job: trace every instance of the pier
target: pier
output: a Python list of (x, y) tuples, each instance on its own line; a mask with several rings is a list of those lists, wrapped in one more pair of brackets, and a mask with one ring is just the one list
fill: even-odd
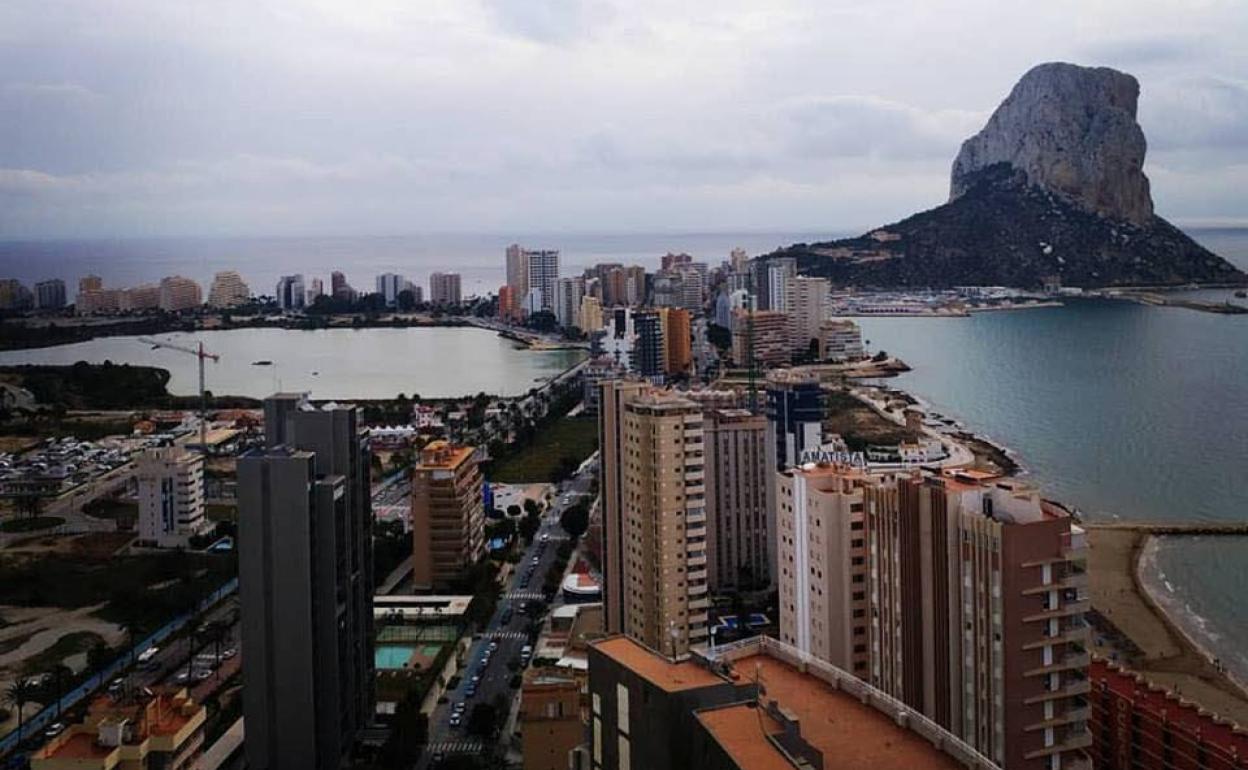
[(1128, 531), (1151, 535), (1182, 535), (1191, 536), (1208, 535), (1231, 536), (1248, 536), (1248, 522), (1220, 521), (1189, 521), (1185, 522), (1082, 522), (1081, 525), (1087, 530), (1105, 530)]

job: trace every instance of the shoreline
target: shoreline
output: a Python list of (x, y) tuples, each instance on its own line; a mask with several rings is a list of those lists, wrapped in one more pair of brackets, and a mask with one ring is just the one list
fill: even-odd
[[(1161, 546), (1160, 537), (1142, 531), (1101, 529), (1091, 522), (1086, 524), (1089, 545), (1088, 562), (1089, 587), (1092, 609), (1087, 620), (1094, 630), (1090, 651), (1150, 680), (1152, 684), (1166, 688), (1222, 718), (1248, 727), (1248, 683), (1239, 679), (1233, 671), (1213, 665), (1216, 657), (1184, 624), (1185, 618), (1181, 608), (1168, 608), (1150, 581), (1159, 577), (1154, 557)], [(959, 428), (948, 437), (973, 450), (978, 461), (981, 453), (998, 456), (1013, 465), (1005, 475), (1022, 476), (1028, 473), (1018, 453), (954, 420)], [(933, 405), (896, 386), (880, 384), (873, 387), (907, 399), (931, 415)]]
[(1162, 537), (1157, 535), (1145, 535), (1135, 560), (1135, 579), (1147, 601), (1162, 620), (1176, 633), (1181, 636), (1185, 643), (1208, 661), (1243, 698), (1248, 702), (1248, 683), (1224, 665), (1219, 667), (1212, 662), (1220, 658), (1179, 618), (1185, 615), (1190, 619), (1197, 617), (1191, 611), (1168, 607), (1160, 588), (1154, 581), (1160, 580), (1169, 586), (1169, 582), (1160, 571), (1156, 559), (1162, 545)]
[(1248, 689), (1231, 674), (1214, 666), (1211, 656), (1153, 596), (1148, 585), (1151, 558), (1156, 552), (1158, 538), (1143, 531), (1100, 529), (1091, 523), (1087, 527), (1089, 547), (1088, 563), (1089, 589), (1093, 611), (1088, 618), (1093, 629), (1092, 652), (1198, 704), (1205, 710), (1242, 725), (1248, 725)]

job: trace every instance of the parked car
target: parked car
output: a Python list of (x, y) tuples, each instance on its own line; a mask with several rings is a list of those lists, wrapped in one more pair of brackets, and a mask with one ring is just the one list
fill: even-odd
[(66, 725), (60, 722), (56, 722), (49, 726), (44, 732), (44, 738), (49, 739), (54, 738), (62, 733), (66, 729)]

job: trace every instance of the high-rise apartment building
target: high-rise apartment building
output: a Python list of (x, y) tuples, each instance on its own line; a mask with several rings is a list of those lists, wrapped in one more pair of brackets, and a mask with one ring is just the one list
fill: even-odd
[(510, 288), (517, 303), (517, 310), (519, 305), (528, 294), (529, 288), (529, 271), (528, 254), (519, 244), (510, 244), (506, 250), (506, 285)]
[(0, 279), (0, 310), (23, 310), (34, 306), (34, 296), (30, 290), (17, 279)]
[(461, 284), (461, 276), (457, 273), (449, 273), (435, 272), (430, 275), (430, 302), (435, 305), (450, 306), (458, 305), (462, 303)]
[(204, 459), (201, 454), (179, 447), (151, 448), (143, 452), (136, 463), (137, 498), (139, 507), (137, 526), (139, 539), (162, 548), (185, 548), (192, 537), (203, 534), (210, 525), (205, 516)]
[(626, 549), (633, 546), (626, 540), (624, 528), (625, 499), (623, 482), (626, 470), (632, 471), (632, 446), (625, 447), (624, 420), (625, 404), (647, 390), (647, 384), (640, 381), (620, 379), (603, 379), (599, 384), (599, 437), (601, 477), (600, 496), (603, 519), (604, 556), (602, 561), (604, 585), (605, 627), (609, 633), (622, 633), (625, 627), (624, 620), (625, 599), (624, 560)]
[(52, 310), (64, 308), (67, 300), (66, 289), (64, 281), (60, 279), (51, 279), (35, 283), (35, 289), (36, 305), (39, 310)]
[(160, 283), (160, 308), (167, 312), (179, 312), (198, 308), (203, 304), (202, 291), (198, 283), (191, 279), (180, 276), (170, 276), (163, 279)]
[(672, 307), (659, 309), (664, 350), (664, 372), (667, 377), (687, 377), (693, 373), (691, 316), (689, 311), (681, 308)]
[(783, 312), (771, 310), (739, 310), (734, 312), (732, 327), (732, 353), (734, 362), (739, 366), (748, 366), (752, 360), (765, 367), (782, 365), (791, 362), (790, 325), (789, 316)]
[(161, 307), (162, 290), (160, 285), (152, 284), (141, 284), (120, 291), (118, 308), (123, 311), (135, 311), (156, 309)]
[(854, 321), (847, 319), (829, 319), (820, 324), (818, 335), (819, 345), (819, 359), (826, 361), (850, 361), (862, 358), (866, 353), (860, 328)]
[(867, 548), (864, 526), (864, 484), (873, 483), (875, 479), (858, 469), (824, 466), (802, 466), (778, 472), (776, 488), (777, 550), (781, 641), (866, 680), (870, 680), (870, 656)]
[(596, 296), (584, 295), (579, 308), (577, 326), (587, 333), (597, 332), (603, 328), (604, 319), (602, 303)]
[(240, 306), (248, 302), (250, 298), (250, 291), (247, 285), (235, 270), (217, 271), (210, 287), (207, 304), (212, 307), (226, 309)]
[(812, 341), (818, 340), (820, 335), (820, 325), (828, 318), (830, 311), (830, 282), (825, 278), (794, 276), (789, 283), (787, 303), (791, 326), (791, 346), (794, 352), (802, 352), (810, 349)]
[(1083, 616), (1089, 608), (1083, 532), (1064, 509), (1016, 481), (983, 479), (983, 474), (950, 472), (940, 475), (917, 473), (866, 488), (864, 523), (868, 551), (872, 683), (906, 702), (1008, 769), (1087, 768), (1083, 754), (1092, 741), (1088, 728), (1088, 629)]
[(89, 274), (79, 279), (78, 292), (99, 291), (103, 289), (103, 279), (97, 275)]
[(618, 496), (606, 520), (608, 529), (604, 534), (608, 549), (622, 549), (618, 587), (622, 601), (623, 632), (654, 648), (676, 655), (706, 640), (708, 632), (707, 536), (702, 408), (697, 403), (660, 391), (639, 391), (616, 403), (627, 389), (611, 390), (604, 405), (607, 416), (603, 422), (619, 434), (604, 437), (619, 455), (604, 455), (604, 462), (618, 461), (618, 477), (607, 492)]
[(738, 247), (731, 250), (729, 260), (729, 266), (732, 273), (743, 273), (747, 272), (749, 265), (749, 260), (748, 253), (743, 249)]
[(477, 562), (485, 553), (483, 484), (476, 449), (470, 446), (456, 446), (441, 440), (432, 442), (423, 449), (412, 476), (411, 517), (414, 547), (414, 585), (419, 589), (445, 587), (462, 577), (466, 570)]
[(521, 316), (518, 300), (514, 288), (505, 284), (500, 287), (498, 292), (497, 315), (500, 320), (510, 321), (519, 320)]
[(238, 460), (239, 515), (239, 569), (242, 618), (243, 690), (247, 764), (253, 770), (337, 770), (349, 755), (357, 733), (373, 716), (373, 579), (369, 454), (354, 407), (315, 407), (299, 394), (279, 394), (264, 401), (266, 449), (250, 451)]
[(355, 293), (348, 283), (344, 273), (340, 271), (331, 271), (331, 296), (336, 299), (349, 298)]
[(305, 296), (305, 305), (310, 306), (320, 297), (324, 295), (324, 287), (322, 279), (313, 277), (309, 283), (309, 287), (306, 291)]
[(821, 448), (823, 443), (823, 422), (825, 410), (824, 392), (817, 375), (799, 370), (777, 370), (768, 373), (766, 383), (766, 412), (768, 416), (768, 442), (772, 452), (769, 471), (782, 471), (804, 462), (804, 453)]
[(836, 667), (806, 657), (792, 647), (769, 637), (756, 637), (733, 646), (698, 651), (678, 659), (647, 648), (632, 639), (617, 636), (593, 641), (589, 646), (590, 727), (585, 770), (808, 770), (850, 768), (878, 770), (999, 770), (996, 765), (949, 732), (925, 720), (916, 719), (909, 708)]
[(1085, 768), (1083, 753), (1090, 741), (1087, 725), (1086, 579), (1082, 566), (1083, 536), (1066, 511), (1019, 484), (964, 471), (881, 473), (844, 465), (807, 463), (778, 473), (776, 496), (781, 640), (855, 674), (956, 735), (1004, 768)]
[(753, 275), (752, 281), (755, 293), (758, 299), (758, 309), (787, 312), (792, 280), (797, 275), (795, 259), (790, 256), (771, 259), (759, 259), (752, 262), (751, 267)]
[[(554, 312), (556, 292), (556, 283), (559, 277), (559, 268), (560, 254), (558, 250), (525, 251), (527, 263), (527, 273), (528, 277), (527, 286), (529, 295), (536, 296), (540, 311)], [(535, 289), (539, 294), (532, 295)]]
[(667, 368), (666, 347), (664, 343), (662, 317), (657, 310), (640, 310), (632, 312), (632, 322), (636, 337), (629, 363), (629, 370), (655, 383), (662, 383), (665, 377)]
[(705, 455), (708, 525), (708, 580), (713, 591), (720, 592), (766, 588), (772, 585), (775, 527), (766, 496), (770, 454), (767, 438), (767, 419), (743, 409), (715, 409), (705, 413)]
[(376, 293), (383, 297), (388, 307), (393, 307), (397, 305), (398, 295), (406, 288), (407, 282), (403, 276), (395, 273), (384, 273), (377, 276), (375, 280)]
[(558, 278), (555, 287), (555, 302), (553, 311), (560, 326), (567, 328), (578, 327), (580, 305), (585, 293), (585, 282), (583, 276)]
[(275, 296), (279, 307), (284, 310), (298, 310), (303, 308), (307, 297), (304, 286), (304, 278), (302, 274), (293, 274), (295, 275), (282, 276), (277, 283), (275, 289)]

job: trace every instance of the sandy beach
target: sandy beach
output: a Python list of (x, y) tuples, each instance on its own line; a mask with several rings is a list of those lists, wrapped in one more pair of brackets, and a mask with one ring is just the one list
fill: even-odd
[(1117, 662), (1145, 676), (1150, 680), (1198, 703), (1205, 709), (1242, 725), (1248, 725), (1248, 693), (1229, 677), (1216, 669), (1205, 652), (1182, 632), (1150, 596), (1140, 574), (1142, 560), (1153, 538), (1148, 534), (1127, 530), (1097, 529), (1093, 526), (1088, 529), (1089, 555), (1089, 587), (1093, 607), (1101, 617), (1094, 623), (1093, 653), (1109, 658), (1116, 656)]

